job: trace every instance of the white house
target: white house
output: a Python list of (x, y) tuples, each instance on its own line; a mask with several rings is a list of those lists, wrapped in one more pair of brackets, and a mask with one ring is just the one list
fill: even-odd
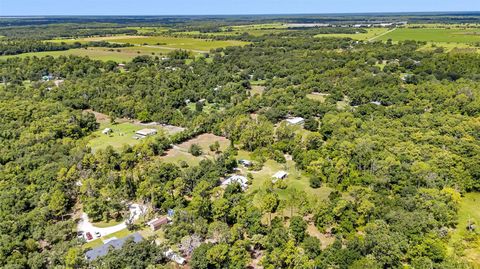
[(158, 132), (157, 131), (156, 129), (150, 129), (146, 128), (148, 129), (142, 129), (136, 132), (136, 135), (138, 135), (142, 137), (144, 137), (154, 135)]
[(299, 117), (294, 117), (286, 119), (286, 120), (289, 125), (298, 125), (303, 124), (305, 120), (303, 119), (305, 118)]
[(248, 186), (247, 181), (248, 183), (248, 179), (246, 177), (238, 175), (232, 175), (232, 176), (223, 181), (221, 185), (223, 186), (227, 186), (234, 183), (239, 183), (244, 191)]
[(274, 180), (273, 178), (273, 183), (274, 183), (279, 180), (281, 179), (285, 179), (287, 177), (288, 173), (284, 171), (280, 171), (276, 172), (273, 176)]
[(168, 249), (164, 254), (167, 258), (181, 265), (185, 264), (186, 260), (178, 254), (173, 251), (172, 249)]

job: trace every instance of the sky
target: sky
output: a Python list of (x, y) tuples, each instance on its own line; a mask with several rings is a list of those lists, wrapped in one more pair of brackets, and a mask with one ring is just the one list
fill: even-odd
[(208, 15), (251, 14), (284, 14), (341, 13), (390, 12), (414, 12), (437, 11), (480, 11), (480, 0), (369, 0), (0, 0), (0, 16), (25, 15)]

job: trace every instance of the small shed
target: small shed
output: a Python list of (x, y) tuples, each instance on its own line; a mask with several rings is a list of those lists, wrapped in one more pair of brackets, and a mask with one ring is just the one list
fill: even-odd
[(147, 222), (147, 225), (150, 226), (151, 230), (154, 231), (155, 231), (161, 228), (163, 225), (168, 224), (169, 220), (168, 217), (160, 217), (162, 218), (157, 218), (150, 220), (152, 221)]
[(136, 132), (136, 135), (143, 137), (151, 136), (156, 134), (157, 132), (157, 130), (155, 129), (151, 129), (145, 128), (147, 129), (142, 129)]
[(284, 171), (280, 171), (276, 172), (273, 176), (274, 180), (273, 178), (273, 182), (276, 182), (277, 180), (284, 179), (288, 176), (288, 173)]
[(102, 132), (102, 133), (107, 135), (111, 133), (112, 131), (112, 129), (110, 128), (105, 128)]
[(243, 166), (248, 167), (252, 166), (252, 162), (248, 160), (242, 159), (243, 160), (239, 160), (239, 164), (240, 162)]
[(303, 124), (305, 120), (303, 119), (305, 118), (299, 117), (294, 117), (286, 119), (287, 123), (290, 125), (299, 125)]

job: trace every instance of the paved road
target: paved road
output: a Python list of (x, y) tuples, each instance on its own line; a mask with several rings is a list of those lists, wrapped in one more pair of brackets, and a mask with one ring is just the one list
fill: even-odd
[[(85, 233), (90, 232), (94, 238), (91, 240), (94, 240), (98, 237), (95, 237), (95, 232), (100, 232), (101, 237), (117, 232), (126, 228), (126, 220), (121, 223), (114, 226), (101, 228), (99, 227), (95, 227), (90, 221), (86, 213), (82, 213), (80, 220), (77, 225), (77, 231), (81, 231)], [(130, 215), (129, 219), (133, 220), (137, 220), (141, 215), (145, 214), (146, 207), (137, 204), (133, 204), (129, 206)], [(86, 241), (91, 241), (90, 239)]]

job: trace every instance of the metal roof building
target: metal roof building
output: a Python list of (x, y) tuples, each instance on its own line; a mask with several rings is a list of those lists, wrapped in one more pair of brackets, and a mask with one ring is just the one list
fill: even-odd
[(133, 238), (133, 242), (137, 243), (143, 240), (143, 238), (138, 232), (131, 235), (118, 239), (114, 239), (106, 243), (101, 246), (88, 251), (85, 254), (85, 256), (88, 261), (92, 261), (100, 257), (107, 255), (109, 251), (111, 248), (118, 249), (122, 248), (122, 247), (128, 239)]

